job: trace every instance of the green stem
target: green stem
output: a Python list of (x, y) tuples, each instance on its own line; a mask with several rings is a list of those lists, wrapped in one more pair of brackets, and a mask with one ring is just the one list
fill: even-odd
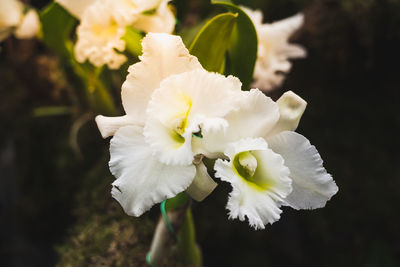
[(177, 247), (181, 257), (185, 263), (191, 266), (202, 266), (202, 256), (201, 251), (199, 247), (196, 243), (195, 225), (194, 224), (191, 208), (189, 206), (186, 211), (185, 218), (183, 225), (179, 232), (178, 237), (178, 242)]

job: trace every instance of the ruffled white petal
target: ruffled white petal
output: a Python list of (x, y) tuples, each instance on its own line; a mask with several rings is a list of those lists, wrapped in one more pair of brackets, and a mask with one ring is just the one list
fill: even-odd
[(30, 9), (25, 15), (21, 23), (18, 27), (14, 33), (17, 38), (22, 39), (32, 38), (35, 37), (38, 33), (40, 26), (39, 18), (37, 13), (34, 9)]
[[(284, 164), (283, 158), (269, 149), (267, 143), (261, 138), (255, 139), (243, 139), (235, 143), (231, 143), (228, 147), (225, 153), (229, 157), (230, 161), (218, 159), (215, 164), (216, 176), (232, 184), (232, 191), (229, 197), (227, 207), (231, 219), (239, 218), (242, 222), (247, 217), (250, 225), (256, 229), (263, 229), (265, 224), (274, 222), (279, 220), (281, 211), (280, 207), (284, 200), (291, 191), (291, 180), (289, 177), (289, 170)], [(255, 179), (254, 182), (247, 180), (241, 176), (234, 166), (235, 157), (242, 152), (250, 152), (255, 159), (257, 164), (254, 174)]]
[(111, 172), (118, 179), (113, 182), (112, 195), (120, 204), (128, 215), (139, 216), (150, 208), (155, 204), (172, 197), (185, 190), (192, 182), (196, 172), (196, 168), (192, 165), (184, 166), (173, 166), (162, 164), (153, 157), (150, 149), (144, 141), (141, 127), (133, 126), (126, 126), (119, 129), (115, 134), (110, 143), (110, 154), (111, 156), (109, 164)]
[(80, 62), (88, 60), (94, 65), (99, 67), (105, 64), (112, 69), (117, 69), (126, 61), (126, 57), (115, 50), (122, 51), (125, 49), (125, 43), (121, 38), (125, 33), (125, 25), (119, 25), (113, 15), (113, 11), (105, 1), (98, 0), (86, 9), (83, 15), (81, 23), (77, 29), (78, 40), (75, 46), (75, 53), (76, 59)]
[(269, 139), (268, 142), (273, 151), (280, 154), (285, 159), (285, 164), (290, 170), (290, 176), (293, 181), (292, 185), (293, 189), (292, 193), (285, 200), (286, 204), (296, 209), (314, 209), (324, 207), (326, 203), (331, 197), (337, 193), (338, 189), (330, 174), (329, 175), (323, 166), (323, 162), (316, 148), (303, 136), (294, 132), (285, 131)]
[(150, 15), (142, 14), (140, 15), (133, 25), (134, 28), (139, 29), (145, 32), (162, 33), (172, 33), (175, 27), (175, 17), (172, 11), (168, 5), (168, 1), (163, 1), (157, 9), (155, 13)]
[(237, 141), (243, 138), (265, 136), (275, 125), (279, 118), (279, 114), (278, 105), (270, 98), (257, 89), (253, 89), (246, 92), (242, 92), (242, 96), (238, 105), (238, 109), (230, 112), (225, 118), (229, 125), (224, 130), (214, 131), (202, 131), (203, 138), (197, 141), (202, 141), (203, 143), (201, 147), (205, 150), (201, 151), (209, 156), (213, 155), (208, 153), (216, 153), (224, 151), (228, 143)]
[(203, 162), (200, 162), (200, 163), (196, 165), (196, 175), (192, 183), (185, 192), (198, 202), (203, 201), (207, 196), (211, 194), (214, 189), (216, 188), (217, 184), (209, 175), (207, 171), (207, 169)]
[(124, 126), (133, 125), (143, 126), (138, 123), (133, 118), (128, 115), (117, 117), (108, 117), (100, 115), (97, 115), (95, 119), (96, 123), (101, 134), (103, 138), (106, 138), (114, 135), (116, 131), (120, 128)]
[(154, 33), (148, 33), (142, 42), (143, 54), (140, 58), (141, 62), (135, 64), (130, 67), (128, 76), (122, 87), (122, 100), (124, 108), (127, 114), (136, 118), (144, 123), (145, 119), (144, 115), (151, 96), (154, 90), (160, 87), (161, 81), (170, 76), (198, 68), (202, 68), (196, 57), (190, 55), (188, 50), (185, 47), (180, 37), (166, 34)]
[(253, 10), (249, 8), (244, 6), (240, 6), (240, 7), (249, 17), (252, 21), (254, 25), (256, 28), (262, 25), (263, 19), (263, 12), (262, 14), (261, 10)]
[[(223, 117), (232, 110), (236, 108), (241, 95), (240, 85), (233, 77), (228, 78), (219, 74), (211, 73), (201, 69), (191, 71), (171, 76), (162, 81), (160, 88), (154, 92), (148, 106), (147, 113), (147, 120), (145, 126), (144, 133), (147, 143), (151, 145), (160, 161), (164, 163), (185, 164), (193, 160), (193, 156), (189, 158), (189, 154), (187, 150), (182, 150), (183, 147), (191, 147), (191, 142), (192, 134), (200, 131), (204, 129), (205, 131), (222, 128), (228, 126)], [(185, 145), (179, 146), (171, 146), (172, 142), (176, 144), (175, 140)], [(159, 132), (164, 128), (164, 133)]]
[(254, 72), (254, 82), (252, 86), (259, 88), (262, 90), (270, 90), (280, 85), (284, 78), (284, 74), (288, 72), (291, 67), (290, 58), (301, 58), (306, 56), (306, 52), (304, 48), (298, 45), (290, 44), (288, 42), (290, 36), (302, 26), (304, 22), (304, 17), (302, 14), (298, 14), (289, 18), (269, 24), (268, 23), (262, 24), (262, 14), (259, 10), (253, 11), (248, 8), (244, 8), (245, 11), (253, 21), (258, 35), (258, 54)]
[(81, 19), (85, 10), (97, 0), (55, 0), (55, 2), (56, 2), (66, 9), (67, 11), (76, 17), (76, 18)]
[(267, 136), (272, 136), (279, 133), (283, 131), (294, 131), (297, 127), (302, 116), (307, 106), (307, 102), (297, 95), (291, 91), (287, 91), (276, 101), (279, 107), (279, 111), (280, 115), (279, 120), (276, 124), (272, 131), (268, 132)]
[(152, 149), (154, 157), (158, 159), (162, 163), (170, 165), (187, 165), (191, 163), (194, 158), (194, 154), (192, 150), (191, 140), (192, 136), (190, 131), (180, 135), (168, 126), (163, 124), (155, 117), (149, 116), (148, 120), (147, 120), (144, 132), (146, 142), (147, 142)]

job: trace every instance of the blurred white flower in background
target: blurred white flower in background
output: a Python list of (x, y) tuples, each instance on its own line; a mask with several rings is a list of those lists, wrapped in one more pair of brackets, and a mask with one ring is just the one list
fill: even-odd
[(306, 52), (304, 48), (299, 45), (288, 43), (289, 39), (304, 23), (304, 15), (300, 14), (272, 23), (263, 23), (263, 13), (259, 10), (252, 10), (246, 7), (242, 7), (253, 22), (257, 32), (258, 40), (258, 52), (257, 59), (254, 71), (254, 81), (252, 87), (259, 88), (264, 91), (268, 91), (280, 86), (284, 79), (286, 74), (290, 71), (292, 65), (289, 59), (302, 58), (306, 57)]
[(57, 0), (57, 2), (80, 20), (80, 24), (77, 29), (77, 42), (75, 46), (75, 53), (76, 59), (80, 62), (88, 60), (94, 65), (99, 67), (105, 64), (111, 69), (117, 69), (126, 61), (126, 57), (122, 53), (125, 49), (125, 41), (121, 39), (124, 36), (127, 25), (145, 32), (161, 32), (170, 33), (174, 30), (175, 24), (175, 18), (168, 4), (169, 0), (86, 0), (82, 1), (72, 0)]
[(112, 13), (112, 11), (106, 3), (107, 1), (100, 0), (89, 6), (83, 14), (83, 17), (80, 24), (77, 29), (77, 34), (78, 38), (74, 50), (77, 61), (81, 63), (88, 59), (92, 64), (99, 67), (106, 64), (112, 69), (117, 69), (126, 61), (126, 57), (117, 51), (121, 52), (125, 50), (125, 42), (121, 39), (125, 32), (125, 25), (118, 25)]
[(15, 0), (0, 0), (0, 41), (6, 39), (9, 35), (14, 34), (17, 38), (22, 39), (27, 39), (35, 37), (38, 33), (40, 26), (38, 15), (36, 11), (32, 9), (30, 9), (24, 14), (25, 7), (23, 3), (19, 1)]

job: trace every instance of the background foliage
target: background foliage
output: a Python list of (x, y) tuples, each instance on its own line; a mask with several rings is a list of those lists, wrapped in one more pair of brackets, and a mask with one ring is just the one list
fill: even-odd
[[(193, 207), (199, 242), (202, 248), (205, 266), (400, 266), (400, 237), (398, 205), (400, 201), (400, 172), (397, 140), (400, 122), (398, 107), (400, 77), (393, 66), (399, 62), (400, 26), (400, 0), (244, 0), (236, 2), (263, 9), (267, 21), (278, 20), (302, 11), (306, 16), (305, 26), (292, 39), (308, 48), (308, 59), (296, 61), (281, 91), (276, 91), (272, 97), (277, 98), (283, 90), (292, 89), (309, 103), (298, 130), (310, 139), (325, 160), (325, 167), (334, 177), (340, 190), (324, 209), (300, 212), (290, 209), (285, 209), (281, 220), (262, 231), (254, 231), (244, 222), (228, 221), (225, 206), (229, 186), (222, 183), (210, 197)], [(139, 219), (126, 216), (116, 202), (111, 199), (109, 192), (113, 178), (107, 169), (108, 141), (101, 139), (91, 118), (90, 109), (80, 102), (81, 97), (71, 86), (71, 75), (59, 70), (62, 60), (38, 42), (10, 39), (1, 45), (0, 62), (0, 245), (0, 262), (6, 266), (142, 266), (159, 212), (157, 206)], [(200, 22), (212, 12), (226, 10), (213, 7), (205, 0), (175, 0), (179, 20), (178, 29), (184, 29)], [(57, 110), (58, 116), (43, 116), (47, 110), (36, 108), (56, 105), (63, 107), (80, 107), (76, 109), (66, 108)], [(37, 8), (45, 7), (47, 1), (30, 1)], [(173, 255), (166, 264), (178, 266)], [(110, 93), (118, 99), (118, 88), (113, 88)], [(81, 125), (79, 132), (70, 130)]]

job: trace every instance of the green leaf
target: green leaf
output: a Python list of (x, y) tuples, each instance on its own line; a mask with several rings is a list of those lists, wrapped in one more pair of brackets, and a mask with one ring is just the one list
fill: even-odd
[(141, 42), (143, 38), (143, 37), (140, 31), (136, 30), (129, 26), (128, 27), (127, 25), (125, 35), (121, 38), (125, 41), (126, 45), (126, 50), (128, 50), (132, 55), (137, 56), (141, 55), (142, 53), (142, 49)]
[(231, 13), (224, 13), (216, 16), (206, 23), (200, 31), (191, 45), (189, 50), (191, 54), (197, 57), (204, 68), (209, 71), (216, 72), (224, 72), (224, 67), (225, 55), (230, 44), (231, 35), (235, 25), (238, 15)]
[(86, 95), (87, 100), (92, 110), (98, 113), (104, 114), (110, 116), (117, 115), (117, 109), (115, 105), (114, 100), (110, 92), (109, 88), (107, 88), (106, 83), (101, 79), (103, 72), (108, 70), (104, 67), (96, 67), (92, 65), (88, 62), (82, 63), (77, 62), (72, 56), (69, 61), (74, 72), (80, 79)]
[(229, 10), (229, 11), (238, 13), (237, 23), (236, 23), (232, 33), (230, 45), (228, 49), (229, 57), (229, 73), (239, 78), (243, 85), (243, 90), (249, 90), (253, 77), (254, 68), (257, 57), (258, 40), (256, 30), (251, 20), (245, 12), (239, 7), (227, 0), (211, 0), (212, 4), (223, 6)]
[(54, 116), (65, 115), (69, 115), (72, 113), (73, 109), (72, 107), (68, 106), (41, 106), (43, 107), (38, 107), (33, 110), (33, 116), (36, 117)]
[(230, 0), (211, 0), (211, 3), (216, 4), (215, 2), (225, 3), (229, 4), (233, 4), (234, 3)]
[(191, 45), (198, 34), (204, 26), (211, 18), (212, 17), (209, 17), (204, 19), (198, 23), (196, 25), (184, 28), (178, 33), (176, 34), (180, 36), (181, 36), (182, 39), (184, 44), (185, 44), (185, 47), (190, 47), (190, 45)]
[(60, 54), (66, 57), (69, 57), (70, 53), (69, 51), (71, 50), (73, 45), (69, 37), (70, 37), (71, 32), (77, 22), (77, 20), (58, 4), (54, 2), (47, 6), (44, 10), (40, 12), (40, 19), (42, 27), (42, 39), (45, 44), (51, 49)]
[(185, 218), (184, 222), (178, 234), (178, 240), (177, 247), (181, 257), (184, 262), (187, 266), (191, 266), (195, 267), (198, 266), (202, 266), (202, 253), (200, 248), (196, 242), (196, 234), (194, 221), (191, 209), (190, 210), (190, 206), (186, 211)]

